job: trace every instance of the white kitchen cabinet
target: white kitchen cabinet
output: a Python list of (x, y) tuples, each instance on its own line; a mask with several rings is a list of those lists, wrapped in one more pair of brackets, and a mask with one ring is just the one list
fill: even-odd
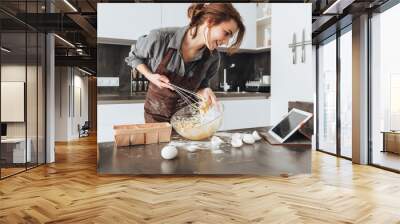
[(220, 102), (224, 105), (224, 111), (223, 122), (220, 130), (226, 130), (246, 128), (262, 127), (271, 125), (270, 122), (270, 99), (247, 99), (229, 100), (225, 100), (222, 98)]
[[(241, 48), (246, 49), (255, 49), (256, 47), (256, 3), (233, 3), (234, 6), (238, 11), (242, 17), (246, 30), (244, 38), (242, 42)], [(187, 16), (187, 10), (191, 3), (165, 3), (161, 4), (162, 12), (162, 27), (169, 27), (184, 26), (189, 24), (189, 20)]]
[(255, 49), (256, 47), (256, 3), (233, 3), (234, 6), (240, 14), (242, 18), (246, 31), (240, 48), (245, 49)]
[[(226, 130), (245, 128), (261, 127), (270, 125), (270, 99), (245, 99), (225, 100), (221, 97), (220, 102), (223, 104), (224, 108), (223, 122), (220, 129), (221, 131)], [(100, 142), (105, 142), (114, 141), (113, 134), (113, 125), (126, 124), (137, 124), (144, 123), (144, 103), (119, 103), (103, 104), (99, 103), (97, 109), (98, 118), (97, 141)]]
[(137, 3), (134, 4), (130, 3), (99, 3), (97, 6), (97, 17), (98, 21), (97, 32), (98, 39), (112, 39), (133, 40), (137, 40), (141, 36), (150, 32), (151, 30), (159, 28), (162, 26), (161, 19), (161, 4)]
[[(137, 40), (141, 35), (148, 34), (151, 30), (163, 27), (177, 27), (184, 26), (189, 24), (189, 20), (187, 17), (187, 10), (191, 3), (165, 3), (161, 4), (157, 3), (99, 3), (97, 15), (98, 21), (97, 34), (99, 42), (105, 41), (110, 39), (123, 40)], [(256, 21), (257, 19), (257, 7), (256, 3), (233, 3), (234, 7), (238, 10), (241, 15), (246, 28), (246, 32), (241, 47), (243, 49), (256, 49), (257, 29)]]
[(139, 124), (144, 123), (144, 103), (123, 103), (119, 104), (98, 104), (97, 109), (98, 120), (97, 121), (97, 142), (105, 142), (114, 141), (113, 134), (113, 125), (128, 124)]
[(161, 11), (162, 9), (161, 19), (162, 27), (179, 27), (188, 25), (190, 21), (189, 20), (187, 16), (187, 10), (190, 5), (190, 3), (163, 3), (165, 4), (161, 4)]
[(259, 48), (270, 48), (271, 44), (271, 28), (272, 12), (272, 8), (270, 3), (260, 3), (257, 5), (257, 9), (256, 30), (256, 47)]

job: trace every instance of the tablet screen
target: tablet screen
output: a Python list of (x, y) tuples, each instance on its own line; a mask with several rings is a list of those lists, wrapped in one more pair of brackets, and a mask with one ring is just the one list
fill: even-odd
[(273, 132), (277, 135), (283, 139), (289, 134), (302, 122), (307, 118), (307, 115), (301, 114), (294, 111), (293, 111), (287, 115), (283, 120), (272, 129)]

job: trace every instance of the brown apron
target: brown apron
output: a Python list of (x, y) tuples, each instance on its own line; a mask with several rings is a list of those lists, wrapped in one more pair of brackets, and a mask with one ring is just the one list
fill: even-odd
[[(167, 88), (163, 88), (161, 89), (154, 84), (150, 82), (145, 101), (144, 108), (145, 114), (144, 112), (145, 123), (165, 122), (169, 122), (173, 114), (185, 105), (184, 104), (177, 93)], [(183, 76), (177, 75), (179, 74), (169, 72), (166, 68), (169, 62), (176, 50), (171, 48), (169, 48), (163, 57), (155, 72), (155, 73), (166, 76), (172, 84), (187, 89), (191, 91), (196, 91), (200, 85), (201, 82), (204, 77), (200, 77), (200, 72), (203, 66), (198, 66), (196, 70), (194, 71), (194, 75), (190, 77)], [(203, 57), (208, 57), (210, 53), (206, 50), (203, 55)]]

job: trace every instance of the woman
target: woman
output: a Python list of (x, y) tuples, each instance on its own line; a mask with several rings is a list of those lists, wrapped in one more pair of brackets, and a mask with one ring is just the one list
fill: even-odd
[(208, 104), (216, 104), (216, 98), (209, 85), (209, 80), (218, 72), (220, 61), (220, 57), (216, 47), (223, 45), (229, 45), (230, 39), (236, 36), (235, 41), (228, 49), (228, 53), (232, 54), (240, 45), (244, 35), (245, 29), (240, 15), (230, 3), (210, 3), (208, 4), (192, 4), (188, 9), (188, 15), (190, 22), (188, 26), (177, 28), (164, 28), (153, 30), (147, 35), (139, 37), (126, 60), (129, 65), (144, 75), (150, 82), (145, 101), (145, 119), (146, 123), (160, 122), (169, 122), (172, 115), (181, 107), (179, 95), (174, 90), (170, 83), (175, 85), (195, 92), (207, 101)]

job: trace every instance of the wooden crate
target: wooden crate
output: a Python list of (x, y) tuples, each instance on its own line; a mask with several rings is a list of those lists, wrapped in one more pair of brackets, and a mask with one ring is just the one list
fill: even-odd
[(169, 142), (171, 137), (172, 126), (167, 122), (161, 123), (152, 123), (140, 124), (118, 125), (113, 126), (115, 142), (117, 146), (123, 146), (143, 144), (149, 144), (165, 142)]

